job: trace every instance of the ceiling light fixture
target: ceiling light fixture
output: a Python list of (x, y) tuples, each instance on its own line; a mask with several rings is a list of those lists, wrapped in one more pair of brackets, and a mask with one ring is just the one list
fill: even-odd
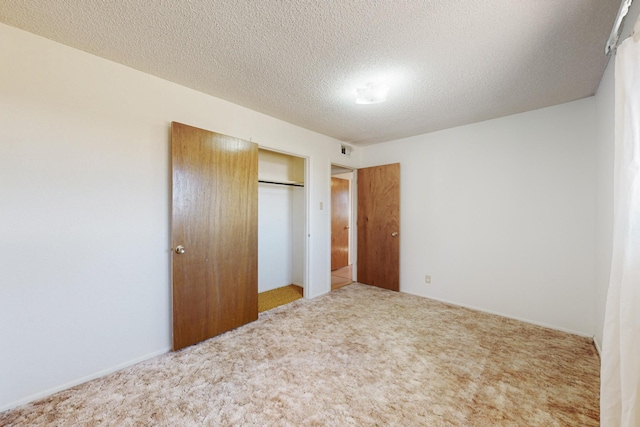
[(389, 90), (390, 89), (388, 85), (381, 83), (368, 83), (365, 87), (356, 89), (357, 93), (356, 104), (372, 104), (381, 103), (386, 101)]

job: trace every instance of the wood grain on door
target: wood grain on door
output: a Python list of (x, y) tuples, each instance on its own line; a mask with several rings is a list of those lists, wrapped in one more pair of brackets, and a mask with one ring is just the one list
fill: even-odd
[(358, 282), (398, 291), (400, 278), (400, 163), (358, 169), (357, 177), (358, 219), (357, 227), (358, 235), (357, 258), (357, 278)]
[(349, 180), (345, 179), (332, 177), (331, 180), (331, 270), (333, 271), (347, 266), (349, 261)]
[[(172, 193), (173, 345), (175, 350), (197, 343), (257, 319), (257, 258), (258, 146), (253, 143), (174, 122), (172, 126)], [(179, 245), (185, 249), (183, 253), (176, 252)]]

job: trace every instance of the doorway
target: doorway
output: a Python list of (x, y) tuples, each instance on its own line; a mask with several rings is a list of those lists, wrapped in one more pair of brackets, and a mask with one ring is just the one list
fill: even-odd
[[(332, 183), (338, 178), (349, 180), (349, 200), (346, 204), (349, 208), (347, 225), (339, 223), (336, 217), (343, 216), (337, 212), (345, 204), (339, 201), (334, 202), (334, 188), (339, 187), (332, 184), (331, 238), (331, 289), (333, 290), (351, 283), (356, 280), (360, 283), (396, 291), (400, 290), (400, 163), (395, 163), (356, 169), (331, 164)], [(340, 244), (340, 239), (335, 237), (345, 228), (349, 229), (347, 246), (348, 264), (343, 268), (339, 262), (344, 263), (344, 258), (340, 258), (345, 251)]]
[(354, 170), (332, 164), (331, 169), (331, 291), (336, 290), (353, 282), (353, 238), (352, 234), (353, 226), (353, 211), (352, 206), (354, 185), (353, 187)]
[(260, 147), (258, 153), (258, 304), (260, 313), (303, 297), (306, 283), (307, 239), (307, 219), (306, 158), (301, 157)]

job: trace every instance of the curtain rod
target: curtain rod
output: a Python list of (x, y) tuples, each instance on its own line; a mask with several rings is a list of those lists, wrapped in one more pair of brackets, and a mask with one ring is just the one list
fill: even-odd
[(617, 47), (618, 42), (624, 19), (628, 12), (630, 7), (633, 0), (622, 0), (616, 19), (609, 38), (605, 48), (605, 54), (610, 55)]
[(258, 180), (259, 183), (273, 184), (278, 185), (292, 186), (299, 187), (304, 187), (304, 184), (299, 183), (287, 182), (268, 181), (266, 180)]

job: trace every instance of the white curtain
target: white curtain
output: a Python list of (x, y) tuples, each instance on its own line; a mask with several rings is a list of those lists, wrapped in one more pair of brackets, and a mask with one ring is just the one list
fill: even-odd
[(616, 124), (614, 198), (614, 229), (612, 263), (605, 318), (601, 374), (601, 427), (640, 427), (640, 421), (640, 18), (635, 26), (634, 35), (623, 42), (617, 50), (616, 63)]

